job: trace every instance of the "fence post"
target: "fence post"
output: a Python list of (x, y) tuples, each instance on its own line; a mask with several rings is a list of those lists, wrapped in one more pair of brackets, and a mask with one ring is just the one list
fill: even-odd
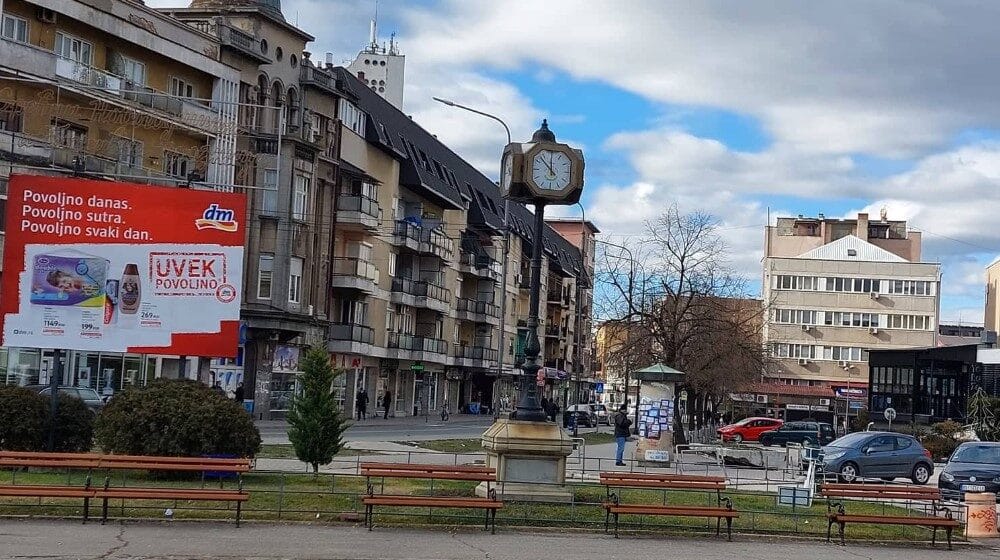
[(280, 520), (282, 516), (283, 501), (285, 481), (285, 474), (282, 472), (280, 476), (279, 483), (278, 513), (278, 519)]

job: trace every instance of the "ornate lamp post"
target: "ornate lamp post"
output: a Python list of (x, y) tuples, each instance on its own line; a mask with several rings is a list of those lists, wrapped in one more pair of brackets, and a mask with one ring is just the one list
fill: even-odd
[(511, 143), (506, 146), (501, 161), (501, 190), (505, 198), (535, 205), (531, 266), (530, 270), (528, 332), (525, 349), (525, 362), (519, 399), (515, 413), (516, 420), (545, 421), (546, 416), (539, 403), (537, 387), (544, 383), (540, 342), (538, 333), (544, 227), (544, 212), (546, 204), (568, 205), (577, 203), (582, 195), (584, 164), (582, 151), (557, 142), (554, 134), (548, 127), (546, 120), (527, 143)]

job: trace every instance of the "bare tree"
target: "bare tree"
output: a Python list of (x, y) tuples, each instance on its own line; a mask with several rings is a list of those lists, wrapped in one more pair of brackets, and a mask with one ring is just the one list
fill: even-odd
[[(740, 390), (760, 377), (766, 358), (760, 337), (765, 307), (757, 300), (747, 298), (746, 282), (732, 271), (727, 262), (727, 248), (718, 233), (718, 222), (710, 215), (698, 212), (683, 215), (672, 206), (660, 216), (646, 223), (647, 234), (642, 239), (605, 250), (599, 261), (598, 282), (603, 283), (596, 307), (606, 320), (614, 321), (628, 329), (627, 343), (618, 349), (634, 361), (646, 353), (644, 366), (661, 363), (686, 373), (686, 381), (680, 388), (675, 409), (675, 441), (685, 442), (682, 420), (691, 428), (700, 427), (709, 410), (715, 411), (728, 394)], [(683, 390), (688, 396), (683, 419), (678, 397)]]

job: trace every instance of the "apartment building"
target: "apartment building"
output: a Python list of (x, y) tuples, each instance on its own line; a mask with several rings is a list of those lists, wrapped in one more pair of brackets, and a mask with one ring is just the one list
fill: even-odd
[[(868, 387), (868, 350), (935, 346), (940, 304), (940, 264), (921, 262), (920, 232), (908, 231), (905, 221), (887, 220), (884, 210), (879, 220), (870, 220), (867, 214), (859, 213), (856, 219), (828, 219), (821, 215), (817, 217), (778, 218), (776, 225), (766, 227), (762, 287), (768, 314), (764, 329), (764, 340), (774, 357), (774, 364), (764, 375), (764, 383), (802, 385), (828, 388), (831, 398), (843, 391)], [(782, 392), (779, 388), (771, 392), (777, 395)]]
[[(134, 1), (106, 0), (99, 5), (81, 0), (3, 0), (0, 32), (0, 243), (2, 247), (7, 178), (13, 173), (84, 176), (90, 178), (197, 188), (231, 189), (235, 171), (236, 105), (240, 71), (220, 60), (217, 39)], [(114, 390), (158, 376), (207, 375), (207, 363), (170, 356), (85, 352), (69, 352), (65, 359), (64, 384), (86, 384), (101, 391)], [(34, 383), (54, 366), (51, 352), (33, 348), (0, 348), (0, 379), (8, 383)]]
[[(379, 409), (386, 390), (391, 394), (390, 415), (435, 413), (447, 401), (452, 410), (488, 410), (505, 395), (513, 403), (513, 376), (521, 370), (515, 366), (527, 311), (527, 262), (533, 240), (528, 227), (532, 215), (523, 205), (509, 204), (510, 243), (507, 252), (507, 283), (503, 286), (504, 204), (496, 185), (413, 121), (350, 69), (338, 68), (334, 70), (349, 110), (360, 119), (354, 128), (341, 118), (341, 179), (335, 218), (335, 264), (333, 309), (328, 346), (338, 365), (346, 370), (347, 394), (355, 395), (365, 387), (372, 405)], [(574, 278), (583, 272), (579, 251), (565, 238), (549, 227), (542, 241), (546, 250), (545, 269), (557, 304), (575, 306)], [(571, 343), (576, 327), (575, 317), (558, 318), (565, 330), (546, 350), (545, 361), (552, 369), (553, 382), (565, 377), (573, 357)]]

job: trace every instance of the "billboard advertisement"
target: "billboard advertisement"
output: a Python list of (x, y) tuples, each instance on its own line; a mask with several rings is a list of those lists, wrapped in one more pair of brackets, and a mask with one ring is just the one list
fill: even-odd
[(245, 196), (238, 194), (57, 177), (13, 175), (9, 182), (0, 321), (4, 346), (222, 357), (237, 355), (245, 230)]

